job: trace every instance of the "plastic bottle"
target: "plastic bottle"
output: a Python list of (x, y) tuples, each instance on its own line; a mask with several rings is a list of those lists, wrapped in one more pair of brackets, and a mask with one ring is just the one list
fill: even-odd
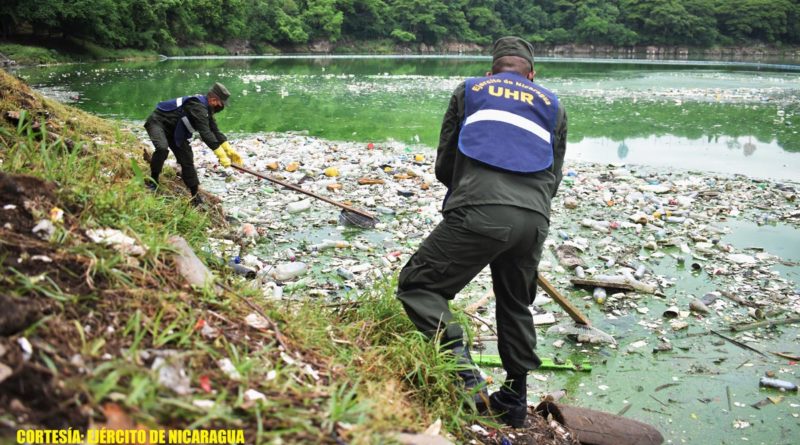
[(586, 277), (584, 269), (582, 266), (577, 266), (575, 269), (575, 273), (576, 277), (582, 279)]
[(286, 210), (290, 213), (298, 213), (306, 210), (311, 207), (311, 201), (307, 199), (290, 203), (287, 205)]
[(290, 263), (286, 263), (276, 266), (272, 273), (274, 278), (279, 281), (287, 281), (292, 279), (303, 274), (307, 272), (307, 264), (302, 262), (294, 262)]
[(341, 277), (346, 280), (352, 280), (355, 278), (354, 274), (350, 271), (344, 268), (337, 268), (336, 271), (337, 275)]
[(604, 304), (607, 296), (606, 290), (604, 288), (600, 287), (596, 287), (593, 292), (593, 297), (595, 301), (599, 304)]
[(798, 391), (798, 386), (792, 382), (776, 379), (766, 377), (762, 377), (759, 382), (759, 386), (765, 387), (769, 387), (779, 389), (783, 391)]
[(325, 239), (320, 243), (309, 246), (312, 251), (319, 251), (326, 250), (332, 248), (344, 248), (349, 247), (350, 244), (346, 241)]
[(233, 269), (235, 273), (244, 276), (249, 279), (252, 279), (256, 277), (256, 270), (238, 263), (233, 260), (229, 261), (229, 266)]

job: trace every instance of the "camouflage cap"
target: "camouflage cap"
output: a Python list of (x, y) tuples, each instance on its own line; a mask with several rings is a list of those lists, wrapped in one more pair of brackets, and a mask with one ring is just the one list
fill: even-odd
[(228, 100), (230, 96), (230, 93), (226, 87), (222, 84), (216, 81), (210, 89), (208, 93), (216, 95), (227, 107)]
[(501, 37), (493, 43), (492, 54), (493, 62), (501, 57), (508, 56), (517, 56), (525, 59), (530, 62), (532, 68), (533, 68), (534, 58), (534, 53), (533, 46), (528, 42), (522, 38), (511, 36)]

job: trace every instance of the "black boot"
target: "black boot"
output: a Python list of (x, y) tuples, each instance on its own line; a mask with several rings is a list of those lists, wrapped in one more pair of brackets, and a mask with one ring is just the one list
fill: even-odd
[(156, 192), (158, 188), (159, 182), (158, 184), (158, 180), (151, 178), (146, 178), (144, 182), (145, 182), (145, 184), (146, 188), (153, 192)]
[(191, 204), (195, 207), (199, 207), (205, 202), (199, 193), (197, 194), (193, 195), (191, 199)]
[(490, 395), (490, 408), (493, 415), (498, 416), (503, 423), (515, 428), (520, 428), (524, 427), (527, 414), (527, 401), (526, 378), (524, 375), (514, 378), (507, 378), (506, 382), (500, 390)]
[(192, 197), (191, 199), (191, 203), (194, 207), (198, 207), (203, 204), (204, 200), (203, 199), (199, 193), (199, 187), (196, 185), (190, 187), (190, 192)]
[(456, 362), (459, 366), (457, 373), (463, 383), (465, 392), (470, 396), (476, 410), (481, 413), (486, 412), (488, 408), (489, 396), (486, 390), (486, 384), (473, 360), (467, 347), (459, 345), (452, 349)]

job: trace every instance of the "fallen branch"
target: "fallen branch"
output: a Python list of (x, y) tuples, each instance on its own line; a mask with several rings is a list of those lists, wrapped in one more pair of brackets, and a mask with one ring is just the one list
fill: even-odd
[(725, 291), (720, 291), (721, 295), (728, 299), (737, 303), (741, 305), (756, 308), (760, 308), (757, 304), (743, 299), (737, 295), (734, 295), (733, 293)]
[(663, 406), (668, 408), (670, 406), (666, 404), (652, 395), (649, 395), (649, 397), (656, 401)]
[(711, 333), (718, 336), (723, 339), (733, 344), (742, 348), (750, 350), (759, 354), (765, 357), (769, 357), (761, 351), (739, 341), (732, 338), (728, 337), (713, 330), (710, 330)]
[(770, 352), (773, 354), (782, 358), (783, 358), (794, 361), (800, 361), (800, 356), (796, 355), (792, 355), (787, 353), (777, 352)]
[(730, 328), (733, 331), (737, 332), (764, 327), (770, 327), (789, 324), (800, 323), (800, 317), (792, 317), (788, 318), (774, 320), (768, 320), (756, 322), (745, 324), (735, 325), (731, 325)]
[(584, 279), (574, 278), (570, 280), (573, 285), (592, 288), (599, 287), (609, 289), (613, 289), (644, 292), (650, 294), (661, 295), (657, 287), (644, 283), (633, 278), (620, 275), (616, 276), (604, 275), (599, 275), (589, 279)]
[(489, 289), (480, 299), (466, 307), (463, 311), (468, 314), (473, 314), (481, 307), (487, 304), (490, 299), (494, 296), (493, 290)]
[(290, 350), (283, 335), (275, 322), (268, 316), (264, 313), (262, 309), (253, 303), (247, 298), (234, 291), (231, 287), (223, 283), (218, 283), (218, 285), (228, 292), (232, 294), (240, 299), (259, 315), (264, 318), (275, 335), (275, 339), (285, 352), (289, 352)]
[(486, 326), (491, 332), (495, 336), (497, 336), (497, 332), (496, 332), (491, 324), (491, 322), (471, 313), (464, 312), (467, 316), (480, 323)]

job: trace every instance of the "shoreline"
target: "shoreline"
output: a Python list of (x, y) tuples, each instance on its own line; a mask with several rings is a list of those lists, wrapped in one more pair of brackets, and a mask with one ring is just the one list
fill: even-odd
[[(141, 51), (128, 48), (114, 49), (103, 49), (107, 54), (79, 54), (68, 52), (59, 52), (51, 47), (6, 41), (0, 41), (0, 67), (115, 61), (139, 61), (190, 58), (230, 57), (235, 58), (262, 57), (281, 57), (299, 55), (306, 57), (339, 57), (360, 55), (378, 57), (431, 56), (465, 56), (488, 57), (490, 47), (464, 42), (448, 42), (430, 46), (423, 43), (417, 45), (399, 44), (383, 47), (372, 41), (331, 43), (327, 42), (314, 42), (300, 46), (275, 47), (274, 51), (257, 53), (245, 43), (237, 42), (219, 47), (220, 51), (213, 54), (192, 54), (194, 47), (180, 48), (181, 53), (187, 52), (191, 54), (162, 54), (155, 51)], [(566, 44), (562, 45), (535, 45), (535, 54), (550, 57), (626, 60), (671, 61), (691, 61), (763, 63), (785, 65), (800, 65), (800, 46), (778, 47), (765, 45), (702, 47), (642, 45), (631, 47), (617, 47), (598, 45)], [(6, 55), (1, 50), (4, 45), (16, 47), (20, 53), (34, 51), (16, 61), (14, 54)], [(116, 58), (113, 53), (126, 54)], [(43, 62), (42, 58), (52, 59)]]

